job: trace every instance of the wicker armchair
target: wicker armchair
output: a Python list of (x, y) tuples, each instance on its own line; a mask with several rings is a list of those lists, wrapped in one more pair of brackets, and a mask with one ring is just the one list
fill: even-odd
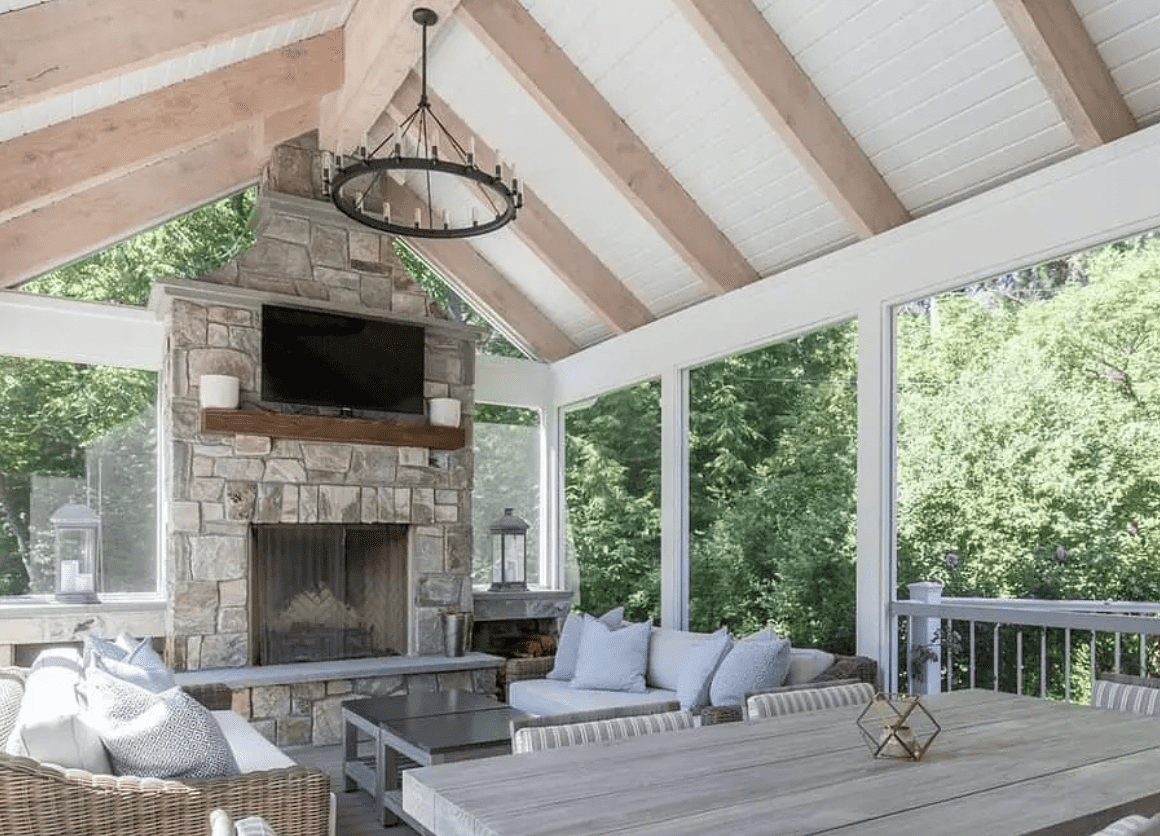
[(210, 812), (220, 807), (233, 817), (259, 815), (266, 819), (280, 836), (327, 836), (329, 825), (331, 788), (329, 775), (318, 769), (300, 765), (221, 778), (184, 781), (93, 774), (83, 770), (64, 770), (26, 758), (0, 754), (0, 832), (8, 836), (37, 836), (72, 833), (88, 836), (186, 836), (208, 832)]

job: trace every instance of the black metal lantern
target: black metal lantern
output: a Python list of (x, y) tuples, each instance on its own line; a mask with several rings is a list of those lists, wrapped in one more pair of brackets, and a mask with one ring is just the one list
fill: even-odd
[(506, 508), (502, 517), (490, 526), (489, 532), (491, 540), (493, 571), (492, 591), (507, 590), (526, 590), (526, 545), (529, 523), (514, 515), (512, 508)]
[(56, 571), (56, 600), (68, 603), (98, 603), (96, 591), (99, 587), (99, 552), (101, 540), (101, 517), (87, 505), (70, 501), (57, 509), (49, 518), (54, 530)]

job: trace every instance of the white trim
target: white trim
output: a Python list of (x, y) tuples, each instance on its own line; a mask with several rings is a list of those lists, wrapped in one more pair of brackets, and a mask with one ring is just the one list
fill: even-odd
[(661, 377), (661, 556), (661, 624), (667, 628), (688, 629), (689, 619), (688, 603), (690, 579), (689, 546), (687, 434), (688, 426), (688, 371), (672, 367)]
[(89, 364), (160, 370), (164, 351), (164, 325), (152, 311), (129, 306), (65, 299), (22, 291), (2, 290), (0, 294), (0, 354)]

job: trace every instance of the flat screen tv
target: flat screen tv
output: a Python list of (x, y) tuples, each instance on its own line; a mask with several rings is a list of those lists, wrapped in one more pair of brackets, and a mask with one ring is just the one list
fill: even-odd
[(269, 402), (373, 410), (397, 413), (424, 414), (425, 343), (423, 326), (323, 311), (263, 304), (261, 336), (261, 399)]

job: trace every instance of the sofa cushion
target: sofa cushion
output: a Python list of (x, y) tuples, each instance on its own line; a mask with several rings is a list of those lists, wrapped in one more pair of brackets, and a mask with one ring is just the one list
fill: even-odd
[(574, 723), (519, 728), (512, 737), (512, 754), (521, 754), (542, 750), (601, 743), (610, 743), (628, 738), (660, 733), (668, 733), (694, 728), (694, 716), (688, 711), (652, 713)]
[(698, 712), (709, 704), (712, 679), (721, 662), (731, 647), (732, 642), (727, 628), (723, 627), (714, 633), (703, 637), (688, 649), (678, 678), (676, 691), (681, 708), (686, 711)]
[(643, 704), (676, 699), (676, 692), (662, 689), (646, 688), (644, 693), (596, 690), (578, 690), (571, 688), (569, 683), (545, 679), (531, 679), (510, 683), (507, 702), (513, 707), (531, 714), (546, 715), (638, 704)]
[[(585, 618), (592, 618), (586, 614), (569, 613), (561, 633), (552, 670), (546, 676), (550, 679), (565, 681), (571, 680), (574, 675), (577, 657), (583, 632)], [(623, 607), (615, 607), (597, 619), (612, 629), (619, 629), (623, 624)]]
[(649, 640), (652, 629), (651, 621), (627, 625), (618, 630), (613, 630), (599, 620), (586, 617), (574, 674), (570, 684), (574, 689), (594, 689), (643, 693), (646, 689), (645, 679), (648, 657)]
[(789, 665), (790, 645), (789, 640), (763, 641), (750, 639), (735, 642), (718, 667), (710, 687), (710, 699), (714, 706), (740, 705), (746, 693), (765, 690), (783, 685)]
[(649, 644), (646, 681), (649, 686), (673, 690), (677, 690), (680, 677), (690, 653), (710, 638), (710, 634), (685, 631), (657, 626), (653, 628)]
[(89, 667), (82, 687), (87, 700), (87, 717), (107, 749), (116, 774), (164, 778), (205, 778), (237, 774), (237, 764), (218, 724), (208, 710), (177, 686), (158, 694), (111, 675), (99, 666)]
[(42, 652), (28, 674), (16, 722), (7, 741), (6, 750), (9, 754), (25, 756), (64, 767), (84, 769), (94, 773), (105, 774), (110, 773), (110, 764), (98, 733), (85, 716), (78, 689), (82, 679), (80, 657), (75, 650)]
[(821, 650), (810, 648), (791, 648), (789, 655), (789, 669), (784, 684), (791, 685), (801, 684), (812, 681), (819, 675), (831, 667), (835, 660), (835, 655)]

